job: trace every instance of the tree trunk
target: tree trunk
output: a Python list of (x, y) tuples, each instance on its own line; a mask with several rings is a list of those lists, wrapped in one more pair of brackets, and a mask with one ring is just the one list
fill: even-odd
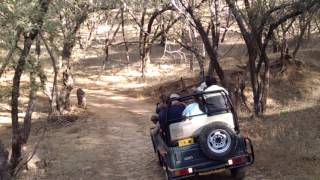
[(230, 22), (232, 13), (231, 10), (228, 10), (228, 15), (226, 19), (226, 25), (225, 29), (221, 38), (221, 43), (223, 43), (225, 39), (226, 35), (228, 31), (228, 29), (231, 25), (231, 23)]
[(34, 30), (33, 32), (30, 32), (30, 35), (25, 35), (24, 46), (20, 57), (14, 74), (12, 92), (11, 105), (12, 111), (11, 109), (12, 123), (12, 152), (10, 162), (11, 168), (11, 172), (12, 174), (20, 161), (21, 157), (21, 151), (22, 139), (20, 131), (20, 126), (18, 120), (18, 108), (19, 104), (18, 101), (20, 94), (20, 79), (22, 74), (24, 70), (24, 67), (26, 63), (26, 59), (29, 53), (32, 43), (38, 32), (38, 31)]
[(212, 62), (210, 58), (209, 65), (207, 75), (207, 76), (212, 77), (214, 77), (214, 69), (213, 60)]
[(296, 43), (296, 45), (293, 51), (292, 56), (293, 61), (297, 60), (296, 59), (296, 55), (299, 50), (301, 45), (303, 42), (303, 38), (307, 29), (309, 24), (310, 24), (311, 20), (311, 18), (307, 19), (309, 20), (304, 20), (307, 21), (303, 24), (302, 20), (301, 22), (300, 20), (300, 33), (297, 38)]
[(200, 30), (198, 30), (203, 42), (207, 53), (210, 59), (210, 63), (208, 72), (208, 76), (213, 77), (213, 71), (215, 70), (221, 82), (223, 83), (225, 79), (224, 78), (224, 73), (218, 61), (218, 55), (216, 50), (217, 50), (216, 48), (211, 46), (208, 37), (205, 32), (199, 29)]
[(311, 36), (311, 31), (312, 31), (311, 27), (312, 29), (311, 25), (311, 21), (307, 24), (308, 28), (307, 26), (308, 31), (306, 32), (308, 32), (307, 35), (307, 40), (310, 40)]
[(51, 89), (48, 83), (47, 77), (45, 73), (41, 64), (41, 63), (40, 61), (36, 68), (36, 71), (38, 76), (40, 80), (41, 85), (40, 86), (43, 92), (47, 97), (49, 100), (50, 109), (52, 109), (51, 104), (52, 106), (51, 100), (52, 102), (52, 94)]
[(52, 64), (54, 72), (54, 75), (52, 89), (51, 91), (50, 88), (47, 84), (47, 79), (44, 73), (41, 69), (41, 66), (39, 67), (41, 71), (38, 71), (40, 78), (40, 79), (42, 86), (46, 93), (49, 98), (50, 108), (50, 115), (53, 114), (53, 115), (60, 114), (60, 107), (62, 107), (62, 105), (61, 105), (58, 97), (59, 97), (58, 78), (59, 72), (58, 63), (47, 43), (44, 38), (41, 32), (39, 32), (39, 34), (49, 54)]
[(146, 39), (145, 39), (147, 35), (144, 35), (144, 27), (146, 11), (146, 0), (144, 0), (143, 10), (141, 16), (140, 22), (139, 39), (139, 50), (141, 65), (141, 77), (144, 77), (145, 69), (145, 53)]
[(287, 66), (290, 62), (289, 59), (290, 59), (289, 54), (289, 48), (287, 40), (287, 34), (289, 30), (293, 25), (293, 24), (295, 21), (295, 19), (294, 19), (288, 24), (288, 26), (284, 25), (286, 24), (284, 23), (280, 25), (282, 32), (282, 40), (280, 48), (281, 52), (280, 60), (281, 62), (281, 72), (285, 71)]
[[(166, 37), (165, 33), (162, 33), (161, 36), (159, 45), (163, 47), (165, 46), (166, 41)], [(160, 27), (161, 31), (166, 32), (164, 31), (165, 27), (162, 15), (160, 15)]]
[[(142, 48), (144, 49), (143, 52), (141, 68), (141, 71), (142, 75), (140, 76), (144, 77), (145, 75), (146, 70), (150, 63), (150, 56), (151, 50), (151, 46), (149, 47)], [(147, 43), (144, 43), (144, 46), (149, 46), (145, 44)]]
[(258, 50), (256, 46), (252, 45), (251, 46), (247, 46), (248, 48), (249, 61), (250, 73), (250, 77), (252, 90), (254, 103), (254, 110), (255, 114), (258, 114), (261, 110), (261, 105), (259, 101), (259, 86), (258, 77), (259, 77), (256, 71), (256, 61)]
[(71, 71), (71, 66), (70, 66), (68, 67), (67, 67), (63, 73), (63, 83), (65, 91), (64, 104), (64, 109), (69, 111), (70, 109), (71, 104), (70, 101), (70, 95), (72, 90), (74, 86), (74, 82)]
[[(24, 119), (22, 137), (22, 141), (25, 145), (27, 143), (31, 129), (32, 113), (33, 113), (34, 105), (36, 97), (37, 86), (35, 76), (36, 72), (35, 71), (36, 68), (35, 67), (31, 68), (33, 69), (30, 73), (30, 85), (29, 100), (27, 108)], [(35, 65), (33, 62), (33, 66)]]
[(74, 82), (71, 69), (70, 59), (73, 48), (75, 44), (75, 41), (71, 40), (71, 41), (64, 43), (64, 46), (62, 56), (62, 61), (65, 63), (60, 71), (58, 78), (59, 80), (61, 77), (61, 71), (62, 69), (62, 79), (63, 87), (59, 93), (59, 97), (55, 97), (58, 99), (59, 103), (56, 104), (62, 105), (58, 107), (59, 111), (59, 114), (63, 114), (64, 110), (70, 111), (70, 95), (73, 88)]
[(280, 44), (275, 34), (276, 33), (272, 33), (271, 42), (272, 40), (272, 52), (275, 53), (279, 52), (279, 45), (280, 47), (279, 43)]
[(204, 62), (204, 58), (198, 54), (199, 55), (195, 55), (196, 58), (199, 66), (200, 71), (199, 74), (199, 78), (200, 82), (204, 82), (205, 81), (205, 77)]
[[(187, 9), (187, 10), (191, 17), (202, 40), (206, 51), (210, 59), (210, 63), (208, 72), (208, 76), (213, 77), (213, 72), (212, 74), (213, 69), (215, 70), (220, 80), (223, 85), (227, 85), (226, 84), (224, 76), (224, 72), (218, 61), (218, 57), (217, 50), (219, 41), (219, 37), (216, 37), (220, 34), (218, 32), (214, 33), (213, 33), (215, 37), (213, 37), (212, 36), (212, 40), (213, 44), (211, 45), (208, 34), (205, 30), (199, 18), (195, 16), (192, 9)], [(220, 19), (216, 19), (216, 22), (220, 21), (218, 20)]]
[[(192, 30), (190, 26), (188, 28), (188, 33), (190, 41), (190, 43), (193, 49), (195, 49), (195, 44)], [(190, 71), (193, 71), (194, 67), (193, 69), (194, 58), (195, 60), (195, 56), (194, 54), (190, 55), (192, 56), (190, 59)]]
[(62, 114), (64, 110), (69, 110), (70, 108), (70, 95), (73, 88), (74, 82), (71, 69), (71, 65), (70, 61), (73, 49), (76, 43), (76, 39), (77, 39), (76, 35), (84, 21), (88, 18), (90, 7), (89, 5), (85, 5), (82, 10), (80, 14), (74, 14), (77, 16), (75, 20), (75, 25), (67, 34), (64, 40), (62, 54), (63, 68), (58, 70), (59, 71), (57, 77), (59, 79), (58, 82), (62, 82), (63, 83), (63, 87), (60, 92), (58, 97), (55, 98), (60, 102), (57, 103), (59, 111), (59, 114)]
[(315, 18), (315, 24), (318, 30), (318, 33), (320, 33), (320, 23), (318, 23), (318, 22)]
[(265, 58), (265, 68), (263, 77), (262, 90), (261, 97), (262, 95), (261, 99), (262, 103), (261, 114), (263, 114), (265, 112), (267, 104), (267, 100), (269, 91), (270, 77), (270, 67), (269, 60), (267, 56), (263, 57)]
[(281, 62), (281, 71), (284, 71), (286, 69), (287, 65), (289, 62), (289, 60), (286, 55), (286, 52), (289, 52), (289, 49), (287, 41), (287, 31), (286, 33), (285, 28), (282, 28), (282, 37), (281, 52), (280, 60)]
[[(105, 45), (105, 57), (101, 71), (100, 76), (99, 74), (99, 78), (102, 74), (104, 70), (106, 65), (109, 61), (109, 47), (110, 47), (112, 42), (114, 41), (115, 37), (119, 30), (122, 24), (122, 23), (118, 25), (113, 34), (111, 38), (110, 35), (110, 34), (114, 26), (116, 21), (114, 20), (106, 36)], [(121, 10), (121, 16), (122, 14), (122, 10), (120, 9), (115, 17), (115, 19), (117, 19), (120, 13)]]
[(126, 37), (125, 34), (125, 24), (124, 13), (124, 9), (122, 6), (121, 11), (121, 21), (122, 31), (122, 35), (123, 39), (126, 52), (126, 56), (127, 64), (128, 66), (130, 62), (129, 50)]
[[(218, 61), (218, 55), (216, 50), (215, 49), (211, 49), (211, 50), (207, 47), (206, 46), (206, 51), (210, 59), (210, 63), (208, 72), (208, 76), (213, 77), (213, 73), (211, 72), (215, 71), (217, 74), (222, 84), (225, 85), (224, 82), (225, 84), (224, 72)], [(211, 68), (212, 70), (209, 69)]]
[(109, 39), (107, 38), (105, 42), (105, 47), (104, 51), (105, 55), (103, 62), (103, 63), (99, 77), (99, 80), (104, 71), (107, 64), (108, 64), (109, 58), (109, 48), (110, 44), (109, 43)]

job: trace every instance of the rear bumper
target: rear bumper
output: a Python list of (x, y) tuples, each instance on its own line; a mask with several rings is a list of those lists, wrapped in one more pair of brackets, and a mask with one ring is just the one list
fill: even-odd
[[(180, 168), (172, 168), (168, 167), (169, 172), (170, 172), (173, 179), (177, 180), (182, 179), (186, 179), (184, 178), (200, 175), (204, 175), (217, 173), (228, 169), (240, 168), (248, 166), (253, 164), (255, 159), (254, 154), (252, 143), (250, 139), (248, 138), (244, 138), (246, 148), (245, 153), (232, 157), (229, 158), (231, 159), (244, 158), (247, 160), (243, 163), (239, 163), (231, 164), (228, 161), (217, 164), (216, 162), (212, 162), (212, 161), (201, 163), (186, 167)], [(186, 175), (180, 176), (176, 176), (175, 172), (185, 169), (187, 169), (191, 168), (193, 172)]]
[[(251, 161), (245, 162), (247, 163), (236, 165), (229, 165), (228, 163), (224, 163), (220, 165), (212, 165), (209, 163), (200, 164), (193, 166), (187, 168), (191, 168), (192, 168), (192, 173), (182, 176), (175, 176), (175, 172), (186, 168), (174, 169), (172, 169), (168, 168), (169, 172), (170, 172), (173, 179), (184, 179), (187, 177), (189, 177), (201, 175), (206, 175), (218, 173), (228, 169), (240, 168), (248, 166), (252, 164), (253, 162)], [(245, 156), (249, 159), (251, 159), (249, 155), (247, 155)]]

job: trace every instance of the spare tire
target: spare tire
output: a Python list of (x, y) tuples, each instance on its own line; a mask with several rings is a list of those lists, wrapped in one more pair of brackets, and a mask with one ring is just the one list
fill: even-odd
[(199, 140), (200, 147), (205, 155), (211, 159), (216, 160), (227, 160), (234, 152), (236, 147), (237, 141), (236, 135), (235, 131), (228, 127), (226, 123), (220, 122), (215, 122), (213, 123), (208, 125), (204, 127), (200, 133)]

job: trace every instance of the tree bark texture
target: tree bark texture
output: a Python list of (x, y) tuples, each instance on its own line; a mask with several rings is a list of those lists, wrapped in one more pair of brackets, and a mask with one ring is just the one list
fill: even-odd
[(156, 18), (161, 15), (165, 12), (169, 10), (173, 10), (173, 7), (169, 5), (165, 5), (161, 10), (155, 10), (148, 21), (147, 32), (144, 32), (143, 26), (145, 22), (145, 17), (144, 17), (146, 12), (144, 12), (142, 17), (140, 26), (141, 28), (140, 33), (141, 37), (139, 37), (140, 59), (141, 57), (141, 76), (144, 77), (146, 69), (146, 68), (150, 62), (150, 55), (152, 48), (153, 45), (156, 40), (164, 34), (168, 32), (171, 27), (176, 23), (177, 23), (180, 18), (173, 19), (172, 21), (168, 23), (167, 27), (164, 28), (159, 31), (161, 32), (157, 32), (158, 29), (156, 29), (152, 37), (151, 38), (152, 28), (153, 24)]
[[(35, 76), (36, 74), (35, 69), (37, 68), (33, 67), (33, 69), (30, 73), (30, 85), (29, 100), (26, 112), (25, 113), (24, 121), (23, 125), (22, 134), (22, 140), (23, 144), (26, 144), (28, 140), (30, 134), (31, 128), (32, 117), (34, 106), (35, 101), (36, 97), (37, 87)], [(33, 65), (34, 67), (34, 64)]]
[[(285, 11), (289, 5), (285, 4), (280, 5), (273, 8), (265, 12), (257, 10), (254, 4), (250, 4), (250, 0), (244, 0), (245, 10), (246, 8), (247, 18), (236, 5), (236, 0), (225, 0), (234, 16), (241, 31), (241, 33), (246, 44), (249, 56), (250, 77), (254, 102), (254, 111), (256, 115), (262, 115), (265, 110), (268, 91), (269, 87), (270, 71), (269, 64), (269, 60), (267, 56), (266, 51), (268, 43), (272, 37), (273, 31), (279, 26), (288, 20), (294, 18), (320, 4), (316, 1), (309, 1), (307, 4), (303, 1), (299, 2), (298, 0), (293, 6), (301, 6), (299, 8), (295, 8), (291, 11)], [(285, 13), (275, 19), (271, 17), (271, 14), (279, 10), (283, 10), (287, 13)], [(264, 31), (266, 29), (268, 29), (266, 37), (263, 37)], [(256, 21), (257, 17), (261, 17), (261, 21), (258, 22)]]
[(47, 78), (43, 70), (41, 70), (41, 66), (39, 67), (40, 69), (40, 71), (38, 71), (40, 78), (40, 82), (41, 80), (42, 87), (49, 98), (50, 108), (50, 113), (48, 114), (60, 114), (60, 107), (62, 106), (60, 102), (58, 97), (59, 97), (58, 78), (59, 73), (58, 62), (55, 57), (53, 53), (48, 45), (41, 32), (39, 34), (47, 50), (51, 60), (53, 69), (54, 71), (54, 76), (51, 91), (50, 88), (47, 84)]
[[(195, 27), (198, 32), (199, 33), (204, 45), (206, 51), (210, 59), (210, 63), (208, 72), (208, 76), (213, 77), (213, 70), (214, 72), (214, 69), (223, 85), (225, 85), (226, 84), (224, 76), (224, 72), (218, 61), (218, 57), (217, 48), (218, 48), (220, 32), (215, 31), (220, 31), (220, 27), (219, 30), (214, 27), (214, 28), (211, 29), (215, 32), (212, 32), (213, 37), (212, 38), (212, 44), (210, 41), (209, 36), (202, 24), (199, 18), (195, 16), (195, 15), (192, 8), (189, 8), (185, 10), (189, 13), (194, 23)], [(213, 23), (218, 23), (219, 19), (215, 19), (214, 22), (212, 20), (211, 24), (213, 27)], [(216, 7), (212, 7), (210, 8), (214, 8)]]
[(24, 67), (26, 63), (26, 59), (29, 53), (32, 43), (33, 39), (36, 37), (37, 31), (38, 30), (34, 30), (34, 32), (31, 32), (30, 35), (25, 36), (24, 48), (18, 61), (18, 65), (17, 66), (14, 74), (12, 92), (11, 103), (12, 129), (12, 153), (10, 161), (11, 163), (11, 170), (14, 170), (15, 168), (18, 164), (20, 160), (21, 156), (21, 146), (23, 143), (21, 136), (21, 131), (20, 126), (18, 120), (18, 108), (19, 102), (18, 102), (20, 94), (20, 79), (22, 74), (24, 70)]
[(73, 78), (71, 65), (70, 60), (72, 53), (72, 51), (75, 45), (77, 40), (76, 35), (84, 21), (88, 18), (89, 13), (91, 12), (91, 8), (89, 4), (84, 4), (80, 12), (80, 13), (74, 15), (76, 16), (75, 21), (75, 25), (68, 31), (63, 43), (62, 58), (63, 63), (63, 67), (62, 69), (58, 69), (58, 77), (57, 75), (58, 80), (56, 81), (64, 83), (63, 84), (63, 89), (62, 87), (59, 93), (59, 97), (55, 97), (58, 99), (59, 103), (57, 103), (59, 111), (59, 114), (63, 114), (64, 110), (69, 110), (70, 108), (70, 95), (73, 88)]
[(130, 62), (129, 49), (125, 33), (125, 25), (124, 12), (125, 10), (122, 6), (121, 11), (121, 21), (122, 31), (122, 35), (123, 39), (126, 52), (126, 60), (128, 66)]
[(34, 39), (36, 38), (43, 23), (44, 16), (48, 9), (49, 1), (45, 0), (40, 0), (39, 3), (38, 15), (33, 19), (33, 23), (35, 23), (38, 25), (39, 29), (34, 28), (29, 31), (24, 33), (24, 45), (14, 74), (13, 80), (12, 95), (11, 100), (12, 132), (12, 151), (10, 161), (10, 166), (11, 174), (13, 174), (15, 169), (19, 163), (21, 159), (21, 147), (23, 143), (21, 128), (18, 121), (18, 111), (20, 91), (20, 79), (25, 67), (27, 57)]

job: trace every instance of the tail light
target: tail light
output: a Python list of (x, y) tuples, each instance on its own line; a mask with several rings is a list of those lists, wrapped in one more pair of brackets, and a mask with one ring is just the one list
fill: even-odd
[(229, 166), (233, 165), (237, 165), (244, 164), (248, 161), (247, 156), (237, 156), (239, 157), (235, 157), (233, 158), (228, 160), (228, 165), (231, 165)]
[(188, 168), (186, 169), (177, 170), (173, 173), (175, 173), (175, 176), (181, 176), (193, 173), (193, 169), (192, 168)]

